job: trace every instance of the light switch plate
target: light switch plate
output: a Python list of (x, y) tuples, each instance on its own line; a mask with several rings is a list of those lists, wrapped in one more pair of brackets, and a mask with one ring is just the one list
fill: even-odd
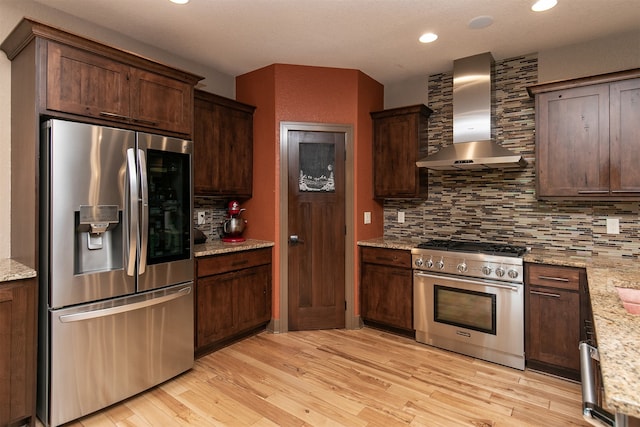
[(607, 234), (618, 234), (620, 233), (619, 224), (619, 219), (617, 218), (607, 218), (606, 221)]
[(398, 215), (397, 219), (398, 223), (404, 223), (405, 221), (405, 212), (401, 211), (398, 211)]
[(364, 224), (370, 224), (371, 222), (371, 212), (364, 212)]
[(198, 225), (202, 225), (205, 224), (205, 211), (197, 211), (197, 223)]

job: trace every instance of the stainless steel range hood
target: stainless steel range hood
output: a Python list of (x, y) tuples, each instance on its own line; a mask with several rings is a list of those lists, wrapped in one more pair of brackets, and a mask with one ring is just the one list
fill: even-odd
[(493, 141), (491, 133), (492, 123), (492, 80), (493, 58), (489, 52), (461, 59), (454, 60), (453, 83), (453, 144), (442, 148), (436, 153), (416, 162), (416, 166), (437, 170), (450, 170), (522, 168), (526, 163), (522, 156), (512, 152)]

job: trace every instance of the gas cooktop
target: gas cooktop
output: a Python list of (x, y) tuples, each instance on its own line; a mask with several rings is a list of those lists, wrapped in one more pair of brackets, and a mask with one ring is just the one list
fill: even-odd
[(457, 252), (476, 253), (499, 256), (516, 257), (521, 257), (526, 253), (527, 249), (523, 246), (518, 246), (500, 243), (467, 241), (457, 240), (433, 239), (418, 244), (417, 249), (431, 249), (443, 251)]

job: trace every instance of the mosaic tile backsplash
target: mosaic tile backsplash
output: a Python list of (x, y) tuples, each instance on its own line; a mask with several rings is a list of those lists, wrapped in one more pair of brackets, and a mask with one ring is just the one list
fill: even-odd
[[(515, 152), (522, 154), (529, 164), (521, 170), (466, 171), (427, 171), (423, 169), (424, 179), (428, 179), (428, 199), (384, 200), (384, 238), (398, 237), (418, 242), (430, 238), (450, 238), (504, 242), (537, 248), (573, 250), (585, 255), (609, 255), (636, 258), (640, 255), (640, 211), (638, 202), (564, 202), (538, 201), (535, 196), (535, 121), (534, 100), (527, 95), (526, 87), (537, 82), (537, 55), (528, 55), (495, 62), (495, 120), (493, 132), (497, 142)], [(444, 145), (452, 144), (452, 72), (428, 76), (429, 106), (434, 112), (429, 119), (429, 154), (435, 153)], [(619, 219), (620, 234), (606, 234), (606, 218)], [(397, 222), (397, 211), (405, 211), (405, 222), (401, 224)]]
[[(228, 200), (196, 196), (194, 199), (194, 216), (193, 221), (194, 227), (203, 232), (207, 238), (208, 242), (221, 239), (222, 237), (222, 232), (221, 228), (222, 224), (226, 218)], [(197, 211), (205, 211), (205, 224), (199, 225), (197, 223)]]

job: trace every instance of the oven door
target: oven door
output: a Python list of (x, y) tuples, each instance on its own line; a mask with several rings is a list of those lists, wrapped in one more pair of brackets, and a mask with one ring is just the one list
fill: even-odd
[(523, 288), (521, 284), (506, 283), (433, 274), (414, 271), (414, 321), (417, 341), (519, 369), (524, 369), (524, 303)]

